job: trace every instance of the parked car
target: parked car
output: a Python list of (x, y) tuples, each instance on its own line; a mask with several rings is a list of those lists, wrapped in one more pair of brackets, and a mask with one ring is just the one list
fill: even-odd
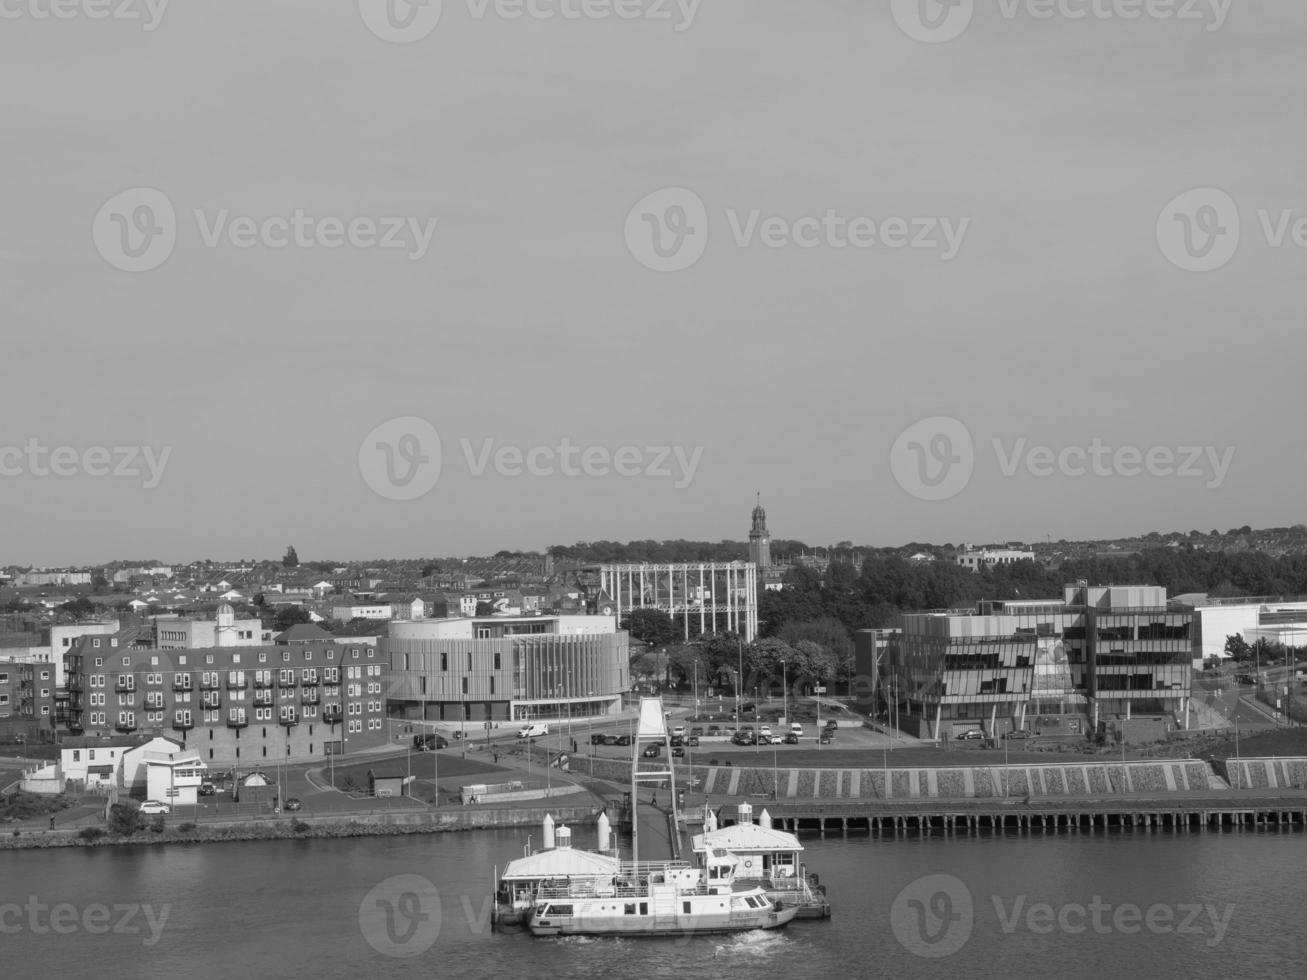
[(298, 811), (302, 810), (303, 805), (301, 800), (297, 798), (288, 798), (285, 803), (285, 809), (288, 811)]
[(661, 752), (661, 746), (654, 744), (649, 746), (642, 752), (642, 756), (646, 758), (655, 758), (660, 756)]
[(700, 738), (695, 735), (690, 735), (686, 740), (686, 744), (691, 747), (699, 747), (700, 743)]
[(620, 746), (628, 746), (632, 744), (632, 737), (628, 734), (618, 735), (616, 744)]
[(685, 757), (685, 748), (682, 746), (677, 746), (672, 748), (672, 755), (675, 757)]
[(740, 706), (740, 711), (743, 713), (750, 713), (756, 711), (756, 705), (752, 703), (746, 703)]
[(672, 735), (682, 737), (685, 735), (685, 725), (676, 725), (671, 732)]
[(609, 734), (602, 736), (602, 744), (609, 746), (615, 746), (620, 745), (619, 736), (612, 734)]
[(761, 736), (760, 739), (764, 744), (769, 744), (776, 745), (783, 744), (784, 738), (779, 735), (771, 734), (773, 735)]
[(436, 733), (430, 734), (421, 734), (414, 736), (413, 743), (413, 748), (422, 751), (426, 751), (447, 748), (449, 743), (445, 737)]
[(592, 733), (589, 740), (591, 745), (600, 745), (605, 744), (605, 741), (608, 736), (601, 733)]
[(834, 739), (834, 729), (827, 729), (821, 733), (819, 740), (819, 744), (830, 744)]
[(1028, 739), (1033, 737), (1033, 733), (1028, 729), (1014, 729), (1005, 733), (1003, 739)]
[(797, 736), (801, 736), (803, 733), (803, 727), (801, 723), (794, 722), (789, 725), (789, 732)]
[(521, 729), (517, 734), (518, 739), (530, 739), (549, 735), (549, 725), (542, 723), (533, 723)]
[(756, 737), (752, 732), (746, 731), (739, 731), (732, 736), (732, 743), (738, 745), (744, 746), (756, 744)]
[(986, 736), (983, 730), (974, 728), (961, 732), (954, 737), (959, 740), (984, 740)]
[(171, 808), (169, 804), (160, 801), (148, 800), (141, 804), (140, 808), (140, 812), (147, 815), (156, 814), (170, 814)]
[(759, 735), (764, 736), (768, 738), (772, 735), (772, 731), (769, 725), (762, 725), (759, 729)]
[(837, 729), (839, 726), (839, 722), (833, 719), (829, 719), (825, 725), (825, 729), (830, 730)]
[[(702, 726), (695, 726), (690, 729), (690, 736), (704, 736), (704, 730)], [(710, 726), (710, 730), (713, 726)]]
[(198, 795), (203, 796), (212, 796), (217, 794), (217, 787), (211, 782), (203, 782), (199, 788)]
[(784, 744), (799, 744), (800, 740), (799, 735), (793, 732), (791, 732), (784, 736), (783, 741)]
[(673, 735), (670, 740), (671, 747), (679, 747), (684, 745), (684, 737), (681, 735)]

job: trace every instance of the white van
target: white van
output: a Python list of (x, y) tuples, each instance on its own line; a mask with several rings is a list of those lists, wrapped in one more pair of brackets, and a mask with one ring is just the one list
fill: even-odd
[(517, 734), (518, 739), (526, 739), (547, 736), (549, 733), (549, 728), (547, 724), (541, 723), (533, 723), (520, 730)]
[(790, 723), (789, 730), (790, 734), (797, 736), (803, 736), (803, 726), (799, 723)]

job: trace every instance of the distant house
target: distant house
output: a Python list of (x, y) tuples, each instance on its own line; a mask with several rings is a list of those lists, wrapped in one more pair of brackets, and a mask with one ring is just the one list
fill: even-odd
[(292, 626), (274, 638), (273, 642), (279, 645), (287, 645), (309, 643), (335, 640), (335, 636), (313, 623), (300, 623)]

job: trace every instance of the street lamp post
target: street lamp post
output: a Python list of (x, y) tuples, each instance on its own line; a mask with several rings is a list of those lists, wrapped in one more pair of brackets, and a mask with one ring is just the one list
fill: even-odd
[(788, 713), (788, 691), (786, 661), (781, 659), (783, 674), (783, 715), (786, 721), (786, 724), (790, 724), (790, 719)]

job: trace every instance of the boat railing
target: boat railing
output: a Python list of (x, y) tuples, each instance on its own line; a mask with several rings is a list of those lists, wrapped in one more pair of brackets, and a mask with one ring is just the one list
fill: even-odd
[[(591, 898), (636, 899), (647, 899), (651, 893), (648, 883), (636, 884), (607, 884), (585, 881), (574, 881), (569, 884), (557, 886), (542, 886), (535, 891), (536, 900)], [(683, 896), (712, 895), (711, 889), (703, 885), (677, 884), (677, 895)]]

